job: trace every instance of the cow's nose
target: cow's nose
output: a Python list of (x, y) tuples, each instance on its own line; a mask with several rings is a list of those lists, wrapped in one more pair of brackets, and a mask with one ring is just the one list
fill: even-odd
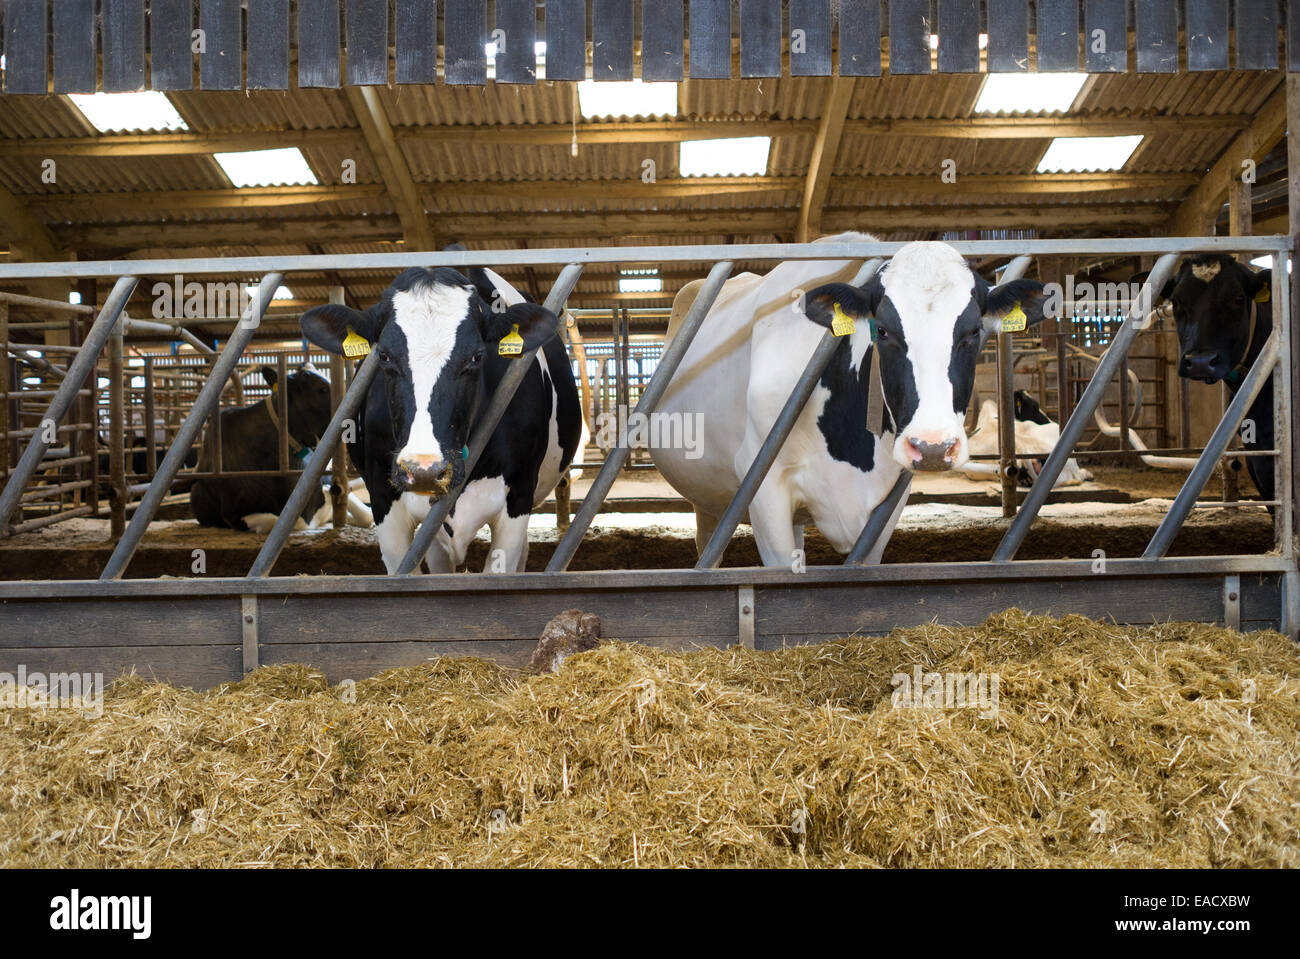
[(1182, 375), (1188, 378), (1208, 382), (1214, 382), (1221, 378), (1225, 371), (1219, 368), (1224, 365), (1221, 351), (1195, 351), (1182, 354)]
[(429, 454), (419, 454), (403, 457), (398, 460), (398, 465), (405, 475), (409, 487), (415, 492), (445, 492), (450, 485), (454, 472), (452, 464), (438, 456)]
[(959, 441), (958, 437), (947, 437), (935, 441), (925, 439), (919, 436), (908, 436), (905, 445), (906, 453), (914, 469), (925, 470), (942, 470), (951, 468), (957, 455)]

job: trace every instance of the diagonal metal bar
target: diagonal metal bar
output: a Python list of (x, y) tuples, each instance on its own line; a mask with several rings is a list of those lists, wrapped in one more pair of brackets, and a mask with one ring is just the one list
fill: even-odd
[(121, 578), (161, 501), (170, 490), (172, 482), (209, 412), (217, 407), (221, 392), (261, 321), (263, 315), (282, 279), (282, 273), (271, 273), (264, 276), (249, 307), (249, 312), (235, 328), (199, 394), (172, 442), (163, 460), (100, 577), (102, 582)]
[(1196, 463), (1143, 553), (1142, 559), (1159, 559), (1165, 555), (1227, 447), (1246, 412), (1258, 396), (1275, 367), (1279, 351), (1280, 335), (1276, 325), (1210, 438)]
[(1169, 253), (1159, 257), (1111, 344), (1098, 363), (1093, 376), (1017, 514), (993, 555), (993, 562), (1006, 562), (1013, 559), (1077, 443), (1088, 420), (1098, 406), (1111, 380), (1121, 365), (1140, 328), (1147, 323), (1142, 309), (1155, 301), (1152, 292), (1161, 289), (1173, 271), (1179, 258), (1177, 253)]
[(849, 566), (866, 566), (868, 558), (899, 503), (909, 490), (912, 479), (912, 471), (904, 469), (882, 502), (874, 508), (858, 539), (842, 565)]
[[(78, 391), (97, 362), (100, 353), (117, 323), (120, 315), (138, 281), (135, 276), (123, 276), (118, 278), (99, 315), (87, 333), (84, 343), (68, 368), (62, 382), (47, 408), (43, 422), (61, 423), (75, 399)], [(33, 435), (27, 447), (0, 495), (0, 529), (7, 528), (9, 520), (18, 504), (23, 490), (48, 450), (49, 442), (44, 438), (50, 433), (45, 429), (39, 429)]]
[[(748, 510), (753, 499), (812, 394), (831, 358), (844, 341), (830, 330), (826, 330), (807, 363), (795, 386), (764, 440), (745, 476), (701, 554), (694, 568), (699, 570), (716, 569), (735, 530)], [(879, 258), (873, 258), (863, 265), (850, 284), (856, 287), (865, 284), (884, 262)]]
[[(664, 351), (650, 380), (642, 392), (633, 414), (649, 414), (656, 407), (733, 267), (732, 261), (720, 261), (713, 267), (673, 340)], [(583, 537), (600, 508), (630, 453), (629, 447), (619, 444), (611, 450), (568, 529), (560, 540), (546, 568), (546, 572), (562, 572), (566, 569)]]
[[(412, 541), (397, 570), (397, 575), (410, 575), (418, 566), (421, 559), (430, 548), (437, 533), (450, 513), (486, 446), (527, 373), (531, 369), (537, 353), (535, 349), (526, 352), (511, 362), (496, 389), (487, 409), (476, 425), (470, 439), (463, 477), (461, 484), (436, 501), (417, 530)], [(561, 272), (546, 299), (544, 306), (558, 317), (584, 269), (579, 264), (569, 264)]]

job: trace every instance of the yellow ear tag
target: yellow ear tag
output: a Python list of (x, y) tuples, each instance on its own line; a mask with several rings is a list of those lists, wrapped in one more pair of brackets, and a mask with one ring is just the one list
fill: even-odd
[(1269, 302), (1271, 294), (1269, 286), (1264, 286), (1254, 297), (1254, 302), (1259, 303)]
[(834, 305), (831, 329), (836, 337), (850, 335), (856, 332), (856, 326), (855, 319), (844, 312), (837, 301)]
[(1027, 317), (1018, 301), (1009, 312), (1002, 318), (1000, 329), (1002, 333), (1007, 333), (1024, 331), (1027, 326)]
[(360, 357), (368, 355), (372, 350), (368, 341), (348, 327), (347, 334), (342, 344), (344, 357)]
[(499, 342), (499, 356), (519, 356), (523, 351), (524, 341), (518, 330), (518, 324), (513, 324), (511, 332), (501, 338)]

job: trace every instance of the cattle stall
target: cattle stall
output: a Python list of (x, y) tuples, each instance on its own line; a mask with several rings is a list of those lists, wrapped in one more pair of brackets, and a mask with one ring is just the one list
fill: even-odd
[[(240, 363), (256, 323), (236, 328), (225, 343), (97, 581), (0, 582), (7, 641), (23, 649), (28, 661), (54, 666), (75, 647), (79, 661), (113, 673), (133, 666), (177, 682), (207, 687), (272, 662), (309, 662), (333, 677), (356, 676), (442, 654), (470, 653), (517, 664), (527, 657), (541, 628), (557, 609), (577, 607), (599, 614), (615, 636), (670, 648), (734, 644), (764, 649), (930, 621), (972, 622), (1007, 606), (1141, 623), (1169, 616), (1296, 633), (1300, 602), (1294, 565), (1290, 392), (1275, 390), (1277, 448), (1270, 451), (1278, 484), (1273, 510), (1275, 550), (1265, 555), (1167, 557), (1168, 548), (1224, 453), (1248, 402), (1271, 374), (1290, 382), (1291, 326), (1277, 327), (1140, 558), (1027, 561), (1015, 558), (1050, 489), (1148, 316), (1139, 297), (1129, 309), (1042, 469), (1049, 481), (1030, 488), (993, 555), (977, 562), (861, 565), (895, 499), (880, 505), (843, 566), (791, 569), (716, 569), (720, 553), (791, 424), (773, 430), (722, 526), (694, 569), (566, 572), (630, 450), (615, 446), (541, 573), (425, 576), (412, 574), (453, 500), (446, 496), (428, 513), (397, 576), (271, 576), (301, 504), (321, 480), (327, 461), (314, 457), (304, 465), (290, 501), (245, 577), (124, 578), (143, 535), (233, 370)], [(399, 269), (417, 263), (460, 267), (517, 263), (563, 267), (546, 303), (557, 312), (579, 283), (585, 265), (613, 261), (712, 259), (716, 265), (682, 329), (662, 355), (635, 406), (642, 413), (653, 409), (734, 262), (838, 258), (864, 261), (869, 272), (899, 248), (898, 243), (526, 250), (377, 255), (345, 261), (323, 256), (136, 262), (126, 276), (121, 263), (13, 264), (0, 267), (3, 275), (113, 278), (114, 286), (44, 415), (61, 422), (76, 398), (76, 386), (111, 336), (137, 274), (265, 273), (259, 290), (266, 294), (297, 269)], [(1181, 255), (1196, 251), (1267, 253), (1276, 257), (1271, 294), (1282, 316), (1289, 315), (1288, 242), (1282, 237), (956, 242), (963, 256), (1013, 256), (1004, 278), (1024, 272), (1035, 256), (1123, 251), (1158, 256), (1146, 287), (1162, 285)], [(377, 352), (359, 364), (320, 443), (332, 450), (378, 369)], [(9, 517), (49, 444), (37, 434), (0, 493), (0, 514)], [(506, 378), (471, 438), (467, 454), (472, 467), (517, 383)], [(421, 636), (396, 639), (388, 625), (396, 617), (423, 623)], [(112, 619), (114, 635), (132, 638), (126, 645), (104, 645), (102, 627)], [(827, 356), (822, 350), (801, 379), (816, 379)]]

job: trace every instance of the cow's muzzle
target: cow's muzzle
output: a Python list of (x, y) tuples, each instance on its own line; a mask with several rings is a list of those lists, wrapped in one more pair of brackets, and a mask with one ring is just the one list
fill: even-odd
[(960, 437), (943, 438), (936, 441), (928, 441), (918, 436), (907, 436), (904, 445), (904, 450), (912, 469), (930, 471), (945, 470), (953, 468), (959, 453)]
[(450, 489), (454, 476), (454, 468), (453, 464), (441, 458), (430, 455), (418, 455), (409, 457), (400, 458), (397, 463), (398, 471), (410, 492), (444, 495)]
[(1179, 375), (1185, 378), (1207, 383), (1216, 383), (1228, 373), (1228, 360), (1222, 350), (1186, 351), (1180, 359)]

